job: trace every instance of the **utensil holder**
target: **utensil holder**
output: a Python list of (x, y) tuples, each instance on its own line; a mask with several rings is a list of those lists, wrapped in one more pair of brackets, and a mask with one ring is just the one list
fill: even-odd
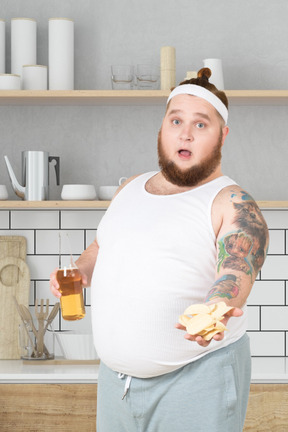
[(19, 341), (20, 355), (22, 359), (29, 360), (47, 360), (54, 359), (55, 355), (55, 334), (51, 326), (48, 326), (47, 330), (44, 336), (44, 349), (42, 355), (38, 355), (37, 348), (37, 339), (35, 335), (31, 329), (27, 325), (26, 327), (22, 322), (19, 326)]

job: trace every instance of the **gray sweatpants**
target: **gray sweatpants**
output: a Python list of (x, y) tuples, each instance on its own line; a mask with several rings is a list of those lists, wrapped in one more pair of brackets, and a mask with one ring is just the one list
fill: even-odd
[(97, 406), (97, 432), (222, 432), (241, 432), (243, 428), (248, 400), (251, 374), (251, 363), (249, 339), (246, 333), (242, 338), (227, 347), (215, 351), (171, 373), (156, 377), (143, 379), (132, 377), (126, 396), (122, 399), (127, 383), (127, 376), (113, 371), (101, 363), (99, 372)]

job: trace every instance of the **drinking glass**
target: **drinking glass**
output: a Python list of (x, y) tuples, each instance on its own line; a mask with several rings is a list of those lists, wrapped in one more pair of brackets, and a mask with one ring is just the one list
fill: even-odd
[(137, 88), (141, 90), (155, 90), (159, 88), (160, 76), (160, 74), (159, 67), (149, 64), (138, 64), (137, 67), (136, 72), (137, 84)]
[(131, 65), (112, 65), (111, 68), (111, 73), (112, 89), (117, 90), (130, 90), (133, 88), (134, 72), (134, 67)]

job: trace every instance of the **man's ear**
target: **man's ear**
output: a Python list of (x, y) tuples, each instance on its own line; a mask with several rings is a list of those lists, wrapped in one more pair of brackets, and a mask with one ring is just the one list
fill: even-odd
[(230, 127), (226, 126), (222, 128), (222, 143), (221, 145), (223, 146), (225, 140), (229, 132), (229, 128)]

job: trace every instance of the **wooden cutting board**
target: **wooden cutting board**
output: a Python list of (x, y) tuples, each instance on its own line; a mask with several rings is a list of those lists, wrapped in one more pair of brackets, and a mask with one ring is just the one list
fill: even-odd
[(26, 257), (26, 238), (22, 236), (0, 236), (0, 327), (0, 359), (20, 359), (19, 340), (19, 325), (21, 320), (15, 306), (13, 296), (15, 296), (19, 304), (23, 304), (28, 307), (29, 303), (30, 279), (30, 274), (29, 269), (25, 261)]

